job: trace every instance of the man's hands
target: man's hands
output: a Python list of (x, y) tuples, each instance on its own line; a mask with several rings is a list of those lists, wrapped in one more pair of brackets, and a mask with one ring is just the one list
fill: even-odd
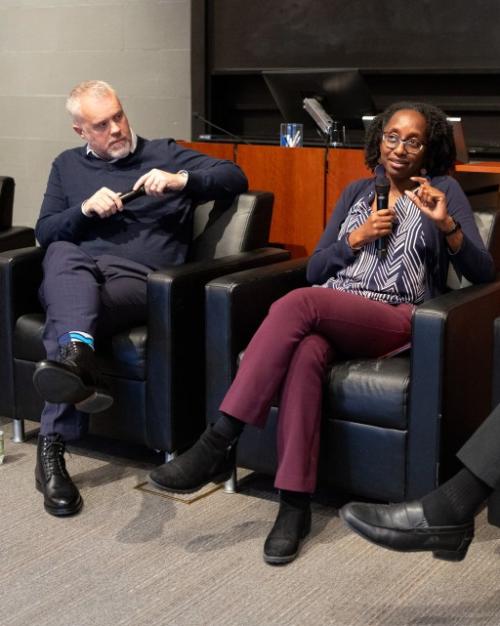
[[(180, 191), (185, 187), (188, 176), (186, 172), (182, 172), (175, 174), (157, 169), (152, 169), (137, 180), (133, 187), (134, 192), (143, 185), (146, 195), (157, 197), (163, 197), (168, 191)], [(123, 204), (119, 194), (111, 190), (106, 187), (102, 187), (82, 204), (82, 211), (85, 216), (89, 217), (96, 215), (101, 218), (107, 218), (123, 210)]]
[(348, 235), (348, 242), (351, 248), (355, 249), (359, 249), (368, 243), (388, 235), (392, 232), (392, 228), (395, 212), (392, 208), (377, 210), (374, 202), (371, 209), (371, 213), (366, 221), (360, 226)]
[(96, 215), (101, 218), (107, 218), (123, 210), (123, 205), (120, 199), (120, 195), (106, 187), (102, 187), (82, 204), (82, 211), (85, 216), (89, 217), (93, 215)]
[(137, 180), (133, 187), (134, 190), (138, 189), (140, 186), (144, 186), (146, 194), (155, 197), (161, 197), (169, 191), (180, 191), (185, 187), (187, 180), (187, 173), (179, 173), (175, 174), (157, 169), (152, 169)]

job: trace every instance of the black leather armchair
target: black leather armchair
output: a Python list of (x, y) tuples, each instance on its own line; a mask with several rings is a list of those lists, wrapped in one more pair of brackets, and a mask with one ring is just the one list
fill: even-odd
[(0, 252), (35, 245), (35, 240), (34, 229), (29, 227), (16, 226), (12, 226), (15, 186), (15, 182), (12, 177), (4, 176), (0, 176)]
[[(204, 388), (204, 284), (222, 274), (288, 259), (289, 254), (283, 250), (261, 247), (267, 244), (272, 213), (273, 195), (267, 192), (250, 192), (238, 196), (229, 209), (209, 203), (196, 207), (194, 221), (194, 236), (188, 263), (152, 273), (148, 279), (148, 315), (147, 324), (113, 336), (107, 346), (98, 350), (97, 355), (103, 374), (115, 397), (115, 402), (110, 409), (91, 417), (90, 432), (139, 444), (171, 454), (185, 447), (197, 437), (205, 425)], [(0, 348), (2, 355), (0, 363), (0, 414), (14, 419), (15, 440), (23, 440), (23, 419), (38, 421), (43, 404), (32, 384), (32, 376), (37, 362), (46, 356), (42, 341), (44, 316), (38, 302), (37, 291), (42, 277), (41, 262), (45, 251), (39, 248), (29, 248), (0, 255)]]
[[(433, 489), (443, 476), (451, 471), (455, 451), (490, 412), (493, 338), (493, 321), (500, 313), (500, 281), (490, 284), (460, 288), (428, 301), (417, 308), (413, 321), (411, 351), (391, 358), (350, 360), (335, 363), (328, 373), (324, 390), (322, 447), (319, 474), (320, 481), (348, 493), (379, 500), (398, 501), (418, 497)], [(306, 286), (306, 258), (222, 277), (208, 283), (206, 290), (207, 327), (207, 420), (212, 423), (217, 418), (219, 405), (236, 372), (238, 358), (274, 301), (292, 289)], [(277, 408), (273, 406), (264, 431), (251, 426), (245, 429), (238, 445), (237, 465), (273, 476), (276, 466), (276, 420)], [(499, 268), (500, 238), (498, 212), (487, 211), (476, 215), (484, 238), (493, 252)], [(457, 278), (449, 277), (459, 287)]]

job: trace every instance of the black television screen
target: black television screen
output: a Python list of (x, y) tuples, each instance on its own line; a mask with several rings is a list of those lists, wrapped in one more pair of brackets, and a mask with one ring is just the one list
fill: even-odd
[(369, 90), (360, 72), (356, 69), (333, 69), (292, 69), (263, 71), (263, 77), (283, 117), (285, 122), (300, 122), (304, 124), (304, 134), (309, 136), (316, 135), (316, 125), (310, 116), (303, 110), (303, 99), (312, 97), (316, 98), (331, 117), (345, 125), (348, 130), (363, 129), (362, 119), (363, 115), (374, 113), (375, 107)]

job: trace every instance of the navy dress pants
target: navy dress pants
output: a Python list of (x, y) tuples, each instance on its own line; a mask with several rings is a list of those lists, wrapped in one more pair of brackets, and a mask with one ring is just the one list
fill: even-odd
[(473, 473), (484, 482), (494, 489), (500, 489), (500, 404), (493, 411), (477, 430), (469, 439), (460, 450), (457, 455), (461, 462)]
[[(48, 248), (43, 263), (44, 277), (40, 290), (40, 300), (46, 312), (46, 321), (43, 339), (48, 359), (56, 360), (59, 353), (59, 338), (69, 331), (82, 331), (93, 335), (98, 346), (100, 337), (106, 337), (132, 326), (144, 324), (147, 313), (147, 276), (153, 269), (130, 260), (110, 255), (91, 257), (75, 244), (65, 241), (52, 243)], [(65, 440), (77, 439), (87, 432), (88, 416), (76, 410), (73, 405), (46, 403), (42, 412), (40, 433), (44, 435), (59, 434)]]
[(476, 476), (482, 481), (495, 490), (488, 501), (488, 515), (490, 523), (500, 527), (500, 406), (499, 404), (459, 451), (457, 455), (461, 462)]

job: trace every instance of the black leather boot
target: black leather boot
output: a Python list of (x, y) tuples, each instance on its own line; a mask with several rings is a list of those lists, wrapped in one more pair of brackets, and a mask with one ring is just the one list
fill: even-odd
[(64, 456), (65, 446), (59, 435), (48, 437), (39, 434), (37, 452), (37, 462), (35, 472), (36, 489), (44, 494), (44, 507), (47, 512), (55, 516), (69, 516), (77, 513), (82, 509), (83, 501), (78, 490), (72, 481), (66, 469)]
[(309, 503), (305, 504), (301, 503), (300, 507), (294, 506), (288, 502), (281, 500), (278, 514), (275, 522), (265, 542), (263, 555), (265, 562), (275, 565), (279, 565), (288, 563), (294, 560), (298, 554), (301, 542), (310, 533), (311, 523), (311, 509)]
[(219, 483), (227, 480), (230, 476), (235, 464), (235, 442), (230, 442), (221, 435), (213, 430), (212, 426), (208, 426), (197, 442), (187, 451), (171, 461), (153, 470), (150, 475), (151, 482), (161, 489), (181, 493), (191, 493), (200, 489), (209, 482)]
[(73, 341), (61, 346), (59, 361), (45, 360), (39, 362), (33, 376), (33, 383), (41, 397), (48, 402), (74, 404), (77, 409), (87, 413), (95, 413), (105, 410), (113, 403), (113, 399), (100, 380), (94, 352), (90, 346), (83, 342)]

